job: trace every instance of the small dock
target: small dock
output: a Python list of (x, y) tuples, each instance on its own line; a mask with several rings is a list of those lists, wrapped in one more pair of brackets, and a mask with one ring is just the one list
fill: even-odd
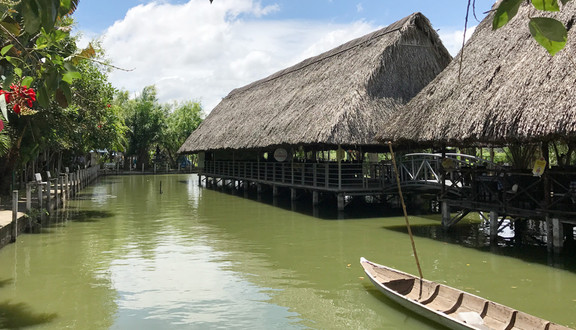
[(26, 183), (24, 195), (18, 190), (13, 190), (11, 198), (10, 205), (4, 205), (4, 209), (0, 211), (0, 248), (12, 242), (15, 242), (18, 235), (31, 227), (34, 220), (42, 220), (46, 214), (50, 214), (53, 210), (64, 206), (67, 200), (74, 197), (79, 191), (92, 182), (100, 175), (97, 166), (84, 169), (80, 169), (75, 172), (67, 172), (59, 174), (57, 177), (52, 177), (50, 172), (40, 173), (35, 173), (34, 180)]

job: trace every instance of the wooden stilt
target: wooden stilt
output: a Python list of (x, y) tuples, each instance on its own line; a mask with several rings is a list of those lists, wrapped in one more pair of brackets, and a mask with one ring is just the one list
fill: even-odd
[(491, 242), (496, 241), (498, 235), (499, 221), (498, 222), (499, 217), (498, 213), (495, 211), (490, 211), (489, 219), (490, 223), (490, 240)]

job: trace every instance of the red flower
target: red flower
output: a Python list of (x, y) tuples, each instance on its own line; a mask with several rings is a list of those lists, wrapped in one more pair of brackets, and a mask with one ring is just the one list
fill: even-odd
[(21, 108), (20, 104), (16, 103), (15, 105), (14, 103), (13, 109), (16, 114), (20, 114), (21, 110)]
[(2, 120), (0, 120), (0, 130), (1, 132), (4, 128), (4, 124)]

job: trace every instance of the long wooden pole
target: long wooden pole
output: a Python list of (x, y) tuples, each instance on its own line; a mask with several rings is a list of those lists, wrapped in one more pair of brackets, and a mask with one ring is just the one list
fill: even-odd
[(400, 181), (399, 172), (396, 163), (394, 152), (392, 146), (392, 142), (389, 141), (388, 143), (392, 159), (393, 166), (395, 173), (398, 191), (407, 228), (411, 242), (413, 252), (417, 266), (420, 278), (422, 280), (423, 276), (418, 257), (410, 225), (402, 192)]

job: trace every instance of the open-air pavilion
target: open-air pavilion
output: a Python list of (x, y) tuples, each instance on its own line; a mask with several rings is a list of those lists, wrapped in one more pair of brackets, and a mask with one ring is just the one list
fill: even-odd
[(198, 153), (201, 180), (211, 185), (223, 183), (246, 188), (256, 186), (259, 190), (270, 187), (275, 195), (280, 188), (290, 188), (294, 199), (300, 191), (311, 191), (316, 205), (320, 194), (336, 194), (339, 210), (345, 207), (345, 196), (382, 194), (382, 182), (386, 169), (378, 161), (377, 153), (385, 152), (386, 148), (374, 139), (380, 127), (387, 125), (389, 115), (397, 110), (415, 95), (446, 67), (451, 57), (428, 20), (421, 13), (415, 13), (386, 27), (278, 72), (268, 77), (234, 90), (218, 104), (198, 129), (192, 133), (180, 149), (180, 153)]
[[(573, 58), (573, 50), (576, 46), (576, 34), (573, 27), (576, 3), (568, 2), (559, 13), (552, 14), (569, 28), (567, 48), (552, 57), (529, 35), (528, 20), (534, 9), (530, 4), (523, 3), (515, 18), (505, 26), (495, 31), (492, 30), (493, 11), (481, 22), (468, 42), (454, 61), (400, 111), (395, 113), (388, 124), (382, 126), (378, 139), (383, 142), (390, 141), (405, 147), (460, 147), (505, 146), (515, 153), (515, 162), (506, 167), (459, 170), (460, 184), (465, 188), (460, 196), (442, 196), (444, 225), (451, 225), (469, 211), (489, 212), (493, 233), (498, 229), (497, 223), (504, 218), (546, 220), (548, 246), (557, 250), (561, 247), (563, 238), (572, 239), (573, 226), (576, 222), (576, 173), (574, 165), (574, 153), (576, 145), (576, 64)], [(539, 172), (534, 167), (541, 156), (546, 163)], [(450, 208), (459, 210), (459, 215), (451, 216)]]

